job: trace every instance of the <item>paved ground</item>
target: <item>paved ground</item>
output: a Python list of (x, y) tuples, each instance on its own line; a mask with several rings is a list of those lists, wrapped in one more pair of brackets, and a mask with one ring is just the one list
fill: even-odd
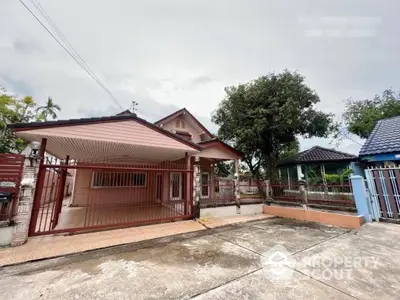
[(2, 266), (14, 264), (41, 259), (55, 257), (80, 252), (138, 242), (181, 234), (206, 230), (206, 228), (214, 228), (231, 224), (264, 219), (272, 217), (268, 215), (254, 215), (250, 216), (239, 216), (219, 218), (208, 218), (202, 219), (197, 222), (192, 220), (159, 224), (96, 232), (69, 236), (61, 235), (44, 236), (31, 238), (22, 246), (14, 248), (6, 248), (0, 249), (0, 267)]
[(266, 220), (188, 234), (184, 237), (163, 239), (154, 244), (141, 245), (141, 249), (134, 245), (105, 250), (68, 257), (10, 267), (0, 270), (0, 299), (191, 299), (363, 299), (400, 299), (400, 225), (382, 223), (363, 226), (358, 232), (322, 225), (282, 219)]

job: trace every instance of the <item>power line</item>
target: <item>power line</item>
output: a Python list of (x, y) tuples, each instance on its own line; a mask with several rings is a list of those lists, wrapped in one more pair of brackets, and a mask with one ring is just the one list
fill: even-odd
[[(113, 100), (116, 105), (122, 110), (123, 108), (119, 102), (116, 98), (107, 88), (101, 81), (94, 73), (78, 53), (72, 46), (66, 38), (59, 29), (55, 23), (45, 11), (39, 3), (36, 4), (32, 2), (37, 9), (38, 9), (42, 16), (46, 19), (50, 26), (55, 32), (63, 41), (67, 46), (67, 47), (62, 44), (59, 40), (46, 26), (35, 14), (22, 0), (18, 0), (28, 11), (51, 36), (70, 56), (92, 79), (96, 81), (96, 82)], [(75, 55), (71, 53), (70, 50), (75, 53)], [(74, 57), (77, 56), (78, 58)]]

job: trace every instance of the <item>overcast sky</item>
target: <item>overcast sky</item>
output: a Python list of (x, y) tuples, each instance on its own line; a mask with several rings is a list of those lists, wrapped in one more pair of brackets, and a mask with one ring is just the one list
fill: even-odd
[[(297, 70), (307, 78), (307, 83), (320, 94), (320, 109), (340, 115), (343, 110), (343, 101), (348, 97), (359, 98), (371, 97), (389, 87), (399, 88), (400, 46), (400, 21), (398, 17), (400, 2), (396, 0), (375, 1), (371, 0), (293, 0), (289, 1), (277, 0), (151, 0), (141, 1), (115, 0), (111, 1), (79, 0), (38, 0), (87, 63), (124, 107), (128, 108), (132, 100), (137, 100), (139, 113), (151, 122), (185, 106), (215, 133), (218, 128), (210, 122), (210, 115), (224, 96), (224, 87), (253, 79), (269, 72), (278, 72), (284, 69)], [(0, 0), (0, 86), (20, 95), (31, 95), (40, 102), (51, 96), (62, 108), (59, 118), (109, 115), (119, 111), (113, 101), (63, 50), (17, 0)], [(317, 144), (330, 147), (329, 140), (301, 140), (301, 148), (305, 149)], [(359, 145), (351, 141), (345, 141), (339, 149), (358, 154)], [(31, 1), (24, 0), (36, 13)]]

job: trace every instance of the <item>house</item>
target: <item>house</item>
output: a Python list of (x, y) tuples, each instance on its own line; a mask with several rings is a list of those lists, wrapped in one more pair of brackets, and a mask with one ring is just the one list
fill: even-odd
[(345, 170), (351, 168), (356, 168), (354, 163), (358, 160), (357, 156), (343, 152), (318, 146), (315, 146), (307, 150), (301, 152), (279, 163), (278, 166), (281, 180), (287, 181), (288, 185), (295, 184), (300, 180), (304, 178), (307, 182), (316, 181), (313, 183), (322, 183), (318, 180), (322, 180), (322, 174), (341, 174)]
[[(214, 166), (218, 161), (233, 160), (237, 171), (242, 153), (219, 140), (204, 127), (189, 111), (184, 108), (173, 113), (154, 123), (149, 122), (128, 111), (113, 116), (15, 124), (9, 126), (17, 136), (29, 142), (37, 141), (41, 142), (40, 157), (44, 157), (45, 152), (53, 157), (52, 162), (40, 160), (39, 170), (30, 227), (30, 236), (55, 233), (93, 230), (188, 218), (193, 218), (195, 211), (193, 205), (194, 200), (218, 202), (223, 195), (225, 202), (235, 202), (235, 194), (232, 187), (229, 193), (223, 192), (215, 186)], [(68, 206), (65, 202), (65, 190), (68, 174), (74, 174)], [(46, 190), (49, 186), (48, 181), (55, 182), (51, 193)], [(51, 174), (56, 177), (49, 180), (47, 174)]]
[(398, 162), (400, 159), (400, 117), (394, 117), (392, 118), (384, 119), (377, 122), (373, 130), (359, 152), (359, 156), (360, 160), (366, 162), (367, 165), (375, 165), (377, 166), (391, 163), (392, 162)]

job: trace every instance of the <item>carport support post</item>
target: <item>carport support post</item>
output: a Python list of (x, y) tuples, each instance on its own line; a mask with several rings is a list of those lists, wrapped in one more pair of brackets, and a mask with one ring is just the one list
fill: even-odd
[(356, 206), (358, 215), (363, 215), (366, 222), (372, 222), (372, 218), (369, 200), (366, 189), (363, 176), (355, 175), (350, 177), (351, 181), (354, 199)]

